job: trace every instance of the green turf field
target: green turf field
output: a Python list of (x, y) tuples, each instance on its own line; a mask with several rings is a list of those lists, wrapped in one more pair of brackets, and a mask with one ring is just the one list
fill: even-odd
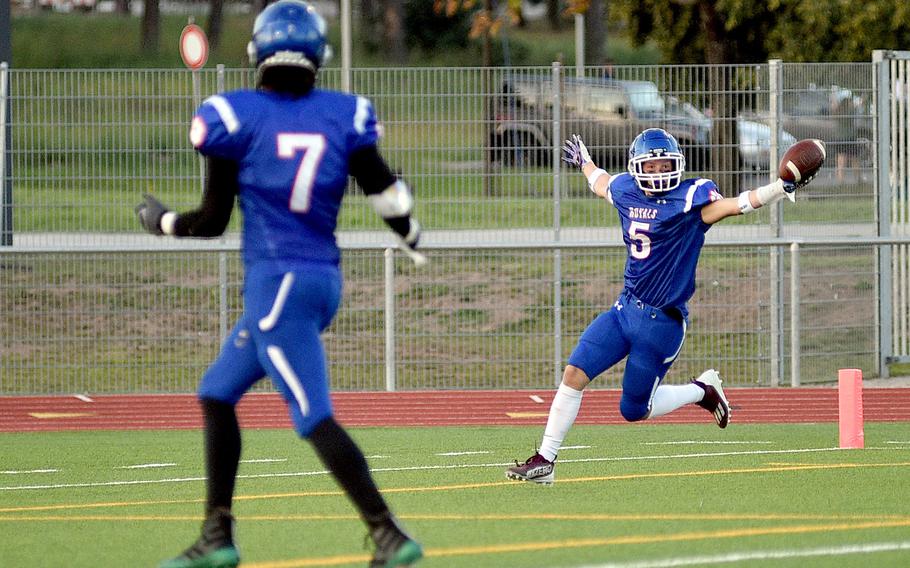
[[(837, 424), (775, 425), (733, 425), (726, 432), (700, 425), (640, 425), (575, 427), (561, 454), (554, 487), (506, 481), (502, 471), (511, 458), (526, 458), (539, 440), (540, 427), (493, 427), (353, 430), (395, 510), (426, 547), (425, 567), (617, 567), (734, 565), (738, 566), (823, 567), (910, 567), (910, 423), (866, 423), (866, 450), (837, 450)], [(11, 567), (80, 567), (149, 566), (181, 550), (197, 536), (203, 491), (200, 432), (143, 431), (0, 434), (0, 565)], [(366, 566), (365, 531), (348, 503), (307, 447), (289, 431), (246, 431), (235, 512), (239, 520), (237, 535), (245, 567)]]

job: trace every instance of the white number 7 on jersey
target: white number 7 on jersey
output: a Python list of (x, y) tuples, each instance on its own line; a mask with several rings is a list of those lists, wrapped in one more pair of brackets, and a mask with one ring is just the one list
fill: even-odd
[(279, 158), (294, 159), (299, 150), (304, 153), (296, 175), (289, 203), (290, 211), (305, 212), (309, 210), (311, 194), (318, 168), (326, 146), (326, 142), (323, 134), (283, 133), (277, 135), (278, 153)]
[(651, 226), (647, 223), (632, 221), (629, 227), (628, 232), (630, 240), (633, 241), (630, 245), (630, 252), (631, 256), (637, 259), (645, 259), (650, 255), (651, 249), (651, 240), (646, 233)]

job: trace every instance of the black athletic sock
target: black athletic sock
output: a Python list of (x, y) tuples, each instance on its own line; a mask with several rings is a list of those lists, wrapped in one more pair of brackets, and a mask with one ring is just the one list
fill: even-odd
[(310, 435), (309, 438), (321, 460), (345, 491), (370, 527), (387, 523), (392, 516), (371, 475), (364, 455), (347, 433), (333, 418), (329, 417), (318, 424)]
[(208, 513), (218, 508), (230, 510), (232, 505), (232, 499), (241, 451), (241, 436), (234, 405), (208, 399), (201, 400), (205, 429), (205, 458), (207, 478), (207, 491), (206, 512)]

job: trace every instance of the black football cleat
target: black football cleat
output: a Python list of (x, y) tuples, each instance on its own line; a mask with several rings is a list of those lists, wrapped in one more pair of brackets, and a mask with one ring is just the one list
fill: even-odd
[(236, 568), (240, 561), (239, 553), (233, 542), (234, 517), (227, 510), (217, 509), (208, 515), (203, 523), (201, 534), (197, 541), (180, 555), (160, 563), (158, 568)]
[(375, 545), (375, 551), (368, 568), (394, 568), (411, 566), (423, 557), (423, 551), (421, 545), (404, 531), (398, 524), (394, 517), (390, 516), (388, 519), (370, 530), (370, 537)]
[(555, 463), (548, 460), (538, 453), (536, 453), (521, 464), (517, 461), (515, 466), (506, 470), (505, 474), (507, 478), (535, 483), (543, 485), (552, 485), (555, 479)]

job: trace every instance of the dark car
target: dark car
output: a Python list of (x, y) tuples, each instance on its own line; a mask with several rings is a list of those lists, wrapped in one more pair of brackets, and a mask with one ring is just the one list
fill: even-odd
[[(656, 85), (648, 81), (631, 81), (608, 79), (568, 79), (561, 84), (561, 103), (559, 143), (571, 133), (580, 133), (597, 164), (611, 171), (620, 171), (626, 168), (629, 145), (636, 135), (646, 128), (660, 127), (673, 134), (685, 149), (704, 145), (708, 135), (705, 125), (685, 115), (668, 113)], [(502, 93), (495, 98), (490, 136), (493, 159), (507, 165), (526, 166), (548, 166), (552, 161), (553, 135), (553, 83), (549, 78), (514, 76), (504, 83)], [(688, 170), (701, 169), (696, 156), (702, 153), (693, 153), (694, 159), (688, 155)]]

